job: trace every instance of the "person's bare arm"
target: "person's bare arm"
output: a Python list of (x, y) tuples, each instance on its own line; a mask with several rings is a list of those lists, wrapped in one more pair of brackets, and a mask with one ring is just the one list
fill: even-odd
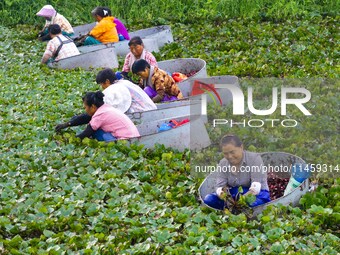
[(42, 64), (46, 64), (48, 61), (52, 56), (52, 55), (48, 53), (44, 53), (44, 54), (41, 61)]

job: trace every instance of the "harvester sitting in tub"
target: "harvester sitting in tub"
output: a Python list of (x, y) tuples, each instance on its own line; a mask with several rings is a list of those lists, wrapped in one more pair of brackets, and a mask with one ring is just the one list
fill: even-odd
[(217, 179), (215, 192), (207, 195), (204, 198), (204, 203), (211, 207), (221, 210), (228, 207), (226, 200), (226, 196), (230, 195), (234, 200), (238, 200), (240, 195), (246, 195), (244, 196), (252, 195), (256, 198), (249, 202), (249, 206), (252, 207), (266, 203), (270, 201), (269, 187), (267, 181), (267, 174), (262, 170), (263, 162), (259, 154), (243, 150), (243, 142), (235, 135), (226, 135), (221, 140), (221, 146), (224, 157), (218, 164), (217, 171), (213, 173)]

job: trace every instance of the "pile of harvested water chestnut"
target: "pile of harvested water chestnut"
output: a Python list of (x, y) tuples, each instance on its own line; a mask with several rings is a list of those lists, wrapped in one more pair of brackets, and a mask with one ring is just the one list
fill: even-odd
[(185, 74), (188, 78), (196, 74), (198, 72), (196, 71), (192, 71), (192, 72)]
[(289, 181), (289, 178), (280, 178), (274, 175), (274, 173), (268, 173), (267, 178), (267, 180), (269, 188), (271, 200), (274, 200), (279, 198), (283, 196), (285, 189)]

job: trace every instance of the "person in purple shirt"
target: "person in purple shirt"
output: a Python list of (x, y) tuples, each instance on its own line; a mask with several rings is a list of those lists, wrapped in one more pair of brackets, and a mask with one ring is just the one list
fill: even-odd
[(118, 18), (114, 17), (114, 22), (116, 25), (116, 27), (120, 40), (122, 39), (121, 37), (122, 35), (124, 39), (122, 40), (129, 40), (130, 38), (127, 30), (125, 26)]
[[(114, 22), (116, 25), (116, 29), (119, 37), (119, 41), (128, 40), (130, 40), (130, 35), (129, 37), (128, 31), (123, 23), (118, 18), (114, 17)], [(107, 10), (109, 16), (113, 16), (112, 15), (111, 9), (107, 7), (102, 7), (106, 10)]]

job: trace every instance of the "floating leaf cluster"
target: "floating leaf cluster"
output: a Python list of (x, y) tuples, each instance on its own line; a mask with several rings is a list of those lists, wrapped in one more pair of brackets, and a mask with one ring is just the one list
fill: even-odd
[[(148, 150), (139, 145), (128, 146), (123, 142), (105, 144), (87, 139), (80, 141), (75, 136), (77, 129), (69, 130), (59, 135), (54, 132), (54, 125), (83, 111), (81, 97), (85, 92), (99, 89), (94, 80), (96, 72), (80, 70), (67, 71), (51, 70), (39, 64), (45, 45), (29, 39), (34, 37), (29, 29), (11, 30), (0, 26), (0, 75), (1, 79), (0, 94), (0, 246), (0, 254), (208, 254), (281, 254), (294, 254), (305, 251), (311, 254), (337, 254), (339, 250), (339, 179), (325, 179), (315, 193), (306, 195), (301, 201), (301, 208), (283, 207), (269, 207), (253, 221), (247, 221), (245, 214), (227, 215), (200, 206), (197, 196), (197, 190), (200, 181), (190, 176), (190, 151), (181, 153), (158, 145), (152, 150)], [(158, 54), (160, 58), (193, 56), (202, 57), (207, 61), (210, 75), (224, 73), (241, 75), (250, 72), (248, 61), (251, 51), (242, 51), (248, 47), (248, 36), (241, 40), (244, 31), (250, 32), (235, 20), (230, 26), (199, 28), (181, 25), (173, 29), (177, 43), (168, 46)], [(315, 132), (325, 129), (330, 122), (339, 121), (327, 107), (329, 115), (321, 114), (326, 112), (323, 104), (337, 106), (336, 89), (322, 86), (320, 90), (329, 101), (313, 106), (318, 114), (310, 123), (310, 130), (315, 127)], [(276, 51), (270, 57), (262, 55), (260, 63), (274, 61), (258, 75), (279, 75), (282, 71), (271, 71), (276, 65), (278, 46), (259, 31), (257, 41), (270, 40), (264, 47)], [(333, 44), (324, 43), (324, 53), (330, 57), (323, 66), (318, 57), (311, 59), (321, 76), (332, 76), (337, 72), (330, 60), (336, 53), (330, 50)], [(221, 30), (232, 30), (235, 25), (240, 31), (235, 39), (229, 40), (233, 44), (240, 43), (239, 48), (226, 45), (214, 39)], [(317, 143), (314, 154), (335, 160), (336, 156), (336, 138), (333, 147), (324, 148), (318, 140), (309, 141), (311, 146)], [(315, 35), (316, 43), (321, 45), (320, 38), (330, 41), (327, 32), (333, 29), (333, 22), (322, 23), (323, 28), (316, 30), (324, 36)], [(257, 150), (266, 150), (270, 144), (267, 138), (250, 133)], [(284, 131), (279, 130), (268, 139), (288, 137)], [(291, 77), (299, 74), (294, 62), (288, 73)], [(325, 133), (320, 133), (320, 141), (327, 140), (327, 146), (332, 145)], [(308, 64), (303, 74), (315, 74)], [(291, 51), (304, 51), (299, 43)], [(234, 66), (225, 60), (240, 54), (238, 58), (233, 58)], [(315, 54), (321, 57), (322, 51), (316, 48)], [(279, 149), (290, 148), (289, 141)], [(198, 47), (184, 47), (190, 42)], [(299, 138), (303, 140), (306, 134), (302, 131)], [(300, 62), (307, 61), (308, 57), (302, 56)], [(210, 40), (202, 37), (211, 33)], [(278, 29), (272, 24), (267, 24), (270, 28)], [(312, 151), (307, 151), (312, 160)], [(311, 28), (317, 25), (311, 21)], [(247, 57), (243, 62), (243, 53)], [(304, 144), (298, 140), (297, 145)], [(286, 26), (283, 31), (290, 30)], [(218, 70), (225, 66), (226, 70)]]

